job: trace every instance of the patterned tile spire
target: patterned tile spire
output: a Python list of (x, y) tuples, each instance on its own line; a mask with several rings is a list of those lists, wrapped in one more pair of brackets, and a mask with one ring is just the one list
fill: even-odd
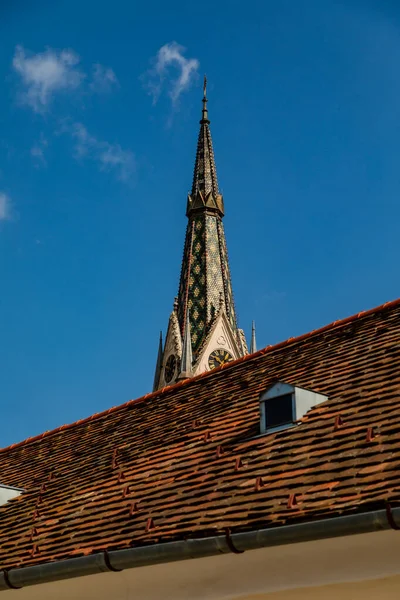
[(238, 328), (234, 303), (223, 223), (224, 209), (223, 197), (219, 192), (207, 104), (207, 81), (204, 77), (202, 109), (196, 154), (192, 189), (188, 197), (186, 214), (188, 218), (178, 294), (170, 319), (164, 345), (160, 373), (156, 369), (155, 388), (159, 389), (172, 384), (180, 379), (190, 377), (213, 368), (217, 364), (238, 358), (248, 353), (244, 332)]
[(187, 213), (188, 217), (194, 211), (205, 207), (219, 212), (222, 217), (224, 213), (224, 207), (222, 195), (219, 192), (215, 161), (214, 156), (207, 105), (207, 80), (204, 76), (202, 117), (200, 121), (200, 126), (191, 194), (188, 196)]
[(182, 335), (184, 336), (188, 308), (190, 312), (191, 337), (193, 352), (193, 361), (197, 358), (202, 342), (206, 337), (219, 310), (221, 301), (235, 336), (237, 335), (237, 325), (223, 223), (224, 207), (222, 195), (219, 193), (216, 168), (210, 130), (210, 121), (208, 116), (206, 87), (207, 81), (205, 77), (204, 86), (202, 114), (196, 154), (192, 191), (188, 198), (187, 210), (188, 222), (178, 298), (178, 317)]

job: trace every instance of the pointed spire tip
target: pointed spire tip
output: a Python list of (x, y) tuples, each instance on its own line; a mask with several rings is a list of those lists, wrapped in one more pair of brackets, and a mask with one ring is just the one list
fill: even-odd
[(183, 342), (181, 362), (179, 375), (178, 379), (185, 379), (192, 376), (192, 363), (193, 359), (192, 352), (191, 333), (190, 324), (189, 307), (187, 311), (185, 328)]
[(207, 105), (208, 100), (207, 97), (207, 79), (206, 75), (204, 75), (203, 88), (203, 97), (202, 101), (203, 105), (202, 112), (202, 118), (200, 122), (201, 123), (209, 123)]
[(163, 355), (163, 346), (162, 331), (160, 331), (159, 344), (158, 351), (157, 360), (154, 377), (153, 387), (153, 391), (157, 391), (159, 382), (161, 372)]
[(251, 354), (257, 351), (256, 336), (256, 331), (255, 322), (253, 319), (252, 324), (252, 333), (251, 337), (250, 354)]

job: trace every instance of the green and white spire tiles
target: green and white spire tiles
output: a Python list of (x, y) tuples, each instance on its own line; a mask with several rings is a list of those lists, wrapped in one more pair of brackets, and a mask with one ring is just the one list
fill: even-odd
[[(213, 362), (202, 355), (211, 348), (225, 350), (231, 360), (248, 353), (243, 331), (238, 329), (231, 280), (224, 229), (222, 219), (224, 215), (224, 202), (219, 190), (207, 105), (206, 82), (205, 78), (202, 110), (191, 193), (188, 196), (186, 212), (188, 219), (177, 301), (172, 318), (177, 322), (183, 345), (188, 322), (190, 326), (190, 335), (194, 375), (208, 368), (213, 368), (219, 359), (217, 354)], [(182, 352), (176, 357), (177, 369), (171, 379), (173, 359), (168, 356), (171, 346), (167, 334), (159, 379), (157, 387), (170, 384), (177, 380), (180, 371), (179, 364), (182, 359)], [(224, 319), (218, 319), (223, 313)]]

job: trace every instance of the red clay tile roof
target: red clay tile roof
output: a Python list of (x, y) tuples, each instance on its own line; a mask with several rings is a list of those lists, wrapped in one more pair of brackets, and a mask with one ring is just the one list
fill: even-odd
[[(28, 491), (0, 508), (0, 568), (22, 566), (93, 553), (98, 551), (214, 534), (228, 527), (236, 532), (373, 509), (389, 500), (395, 504), (400, 500), (400, 299), (241, 359), (222, 368), (70, 425), (0, 450), (0, 482), (24, 488)], [(259, 394), (277, 379), (329, 395), (329, 400), (311, 410), (298, 427), (256, 438), (259, 431)]]

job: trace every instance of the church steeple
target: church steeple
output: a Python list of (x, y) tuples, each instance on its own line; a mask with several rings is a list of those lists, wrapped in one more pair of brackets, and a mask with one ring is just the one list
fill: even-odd
[[(207, 82), (205, 77), (204, 82), (202, 105), (202, 114), (196, 152), (192, 189), (188, 197), (186, 214), (188, 219), (177, 302), (174, 314), (181, 337), (181, 346), (186, 348), (185, 357), (181, 352), (176, 358), (176, 366), (171, 354), (173, 345), (168, 332), (164, 348), (163, 365), (159, 378), (158, 387), (175, 382), (182, 371), (179, 365), (182, 360), (186, 362), (184, 372), (195, 374), (213, 368), (219, 364), (242, 356), (248, 352), (243, 331), (238, 329), (223, 225), (224, 207), (223, 198), (219, 191), (207, 104)], [(189, 355), (187, 343), (191, 344), (192, 370), (186, 365)], [(172, 331), (170, 318), (169, 332)]]
[(187, 209), (187, 215), (188, 217), (196, 210), (202, 209), (206, 207), (210, 210), (217, 211), (222, 217), (224, 214), (224, 205), (222, 196), (219, 192), (216, 168), (213, 149), (207, 105), (208, 101), (206, 91), (207, 81), (205, 76), (204, 80), (202, 117), (200, 121), (200, 126), (191, 194), (188, 196)]

